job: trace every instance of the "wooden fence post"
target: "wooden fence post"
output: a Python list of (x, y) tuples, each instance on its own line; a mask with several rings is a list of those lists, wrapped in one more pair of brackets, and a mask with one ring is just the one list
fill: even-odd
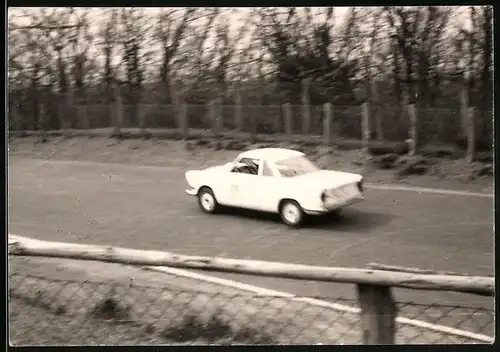
[(146, 125), (145, 121), (147, 113), (146, 108), (147, 110), (147, 106), (143, 105), (144, 104), (139, 104), (137, 108), (138, 109), (137, 114), (138, 122), (138, 126), (140, 130), (140, 133), (144, 133), (145, 131), (145, 125)]
[(212, 125), (212, 129), (213, 133), (216, 137), (220, 136), (221, 133), (223, 128), (223, 118), (221, 108), (221, 99), (222, 98), (218, 97), (212, 100), (211, 100), (209, 104), (210, 118)]
[(21, 130), (21, 116), (19, 112), (19, 107), (17, 103), (18, 102), (16, 102), (12, 104), (12, 105), (10, 113), (10, 118), (12, 121), (13, 129), (16, 133), (17, 135)]
[(475, 116), (475, 107), (469, 107), (467, 113), (467, 160), (470, 164), (475, 160), (476, 146), (476, 139)]
[[(282, 131), (282, 127), (281, 129), (282, 123), (282, 115), (280, 111), (278, 110), (274, 117), (273, 130), (274, 130), (273, 133), (280, 134)], [(273, 108), (272, 110), (273, 105), (269, 105), (267, 106), (263, 106), (263, 107), (268, 109), (269, 113), (264, 113), (261, 115), (268, 115), (266, 116), (273, 115)], [(281, 105), (280, 108), (281, 110)], [(284, 126), (284, 121), (283, 124)]]
[(60, 128), (65, 136), (67, 134), (67, 130), (73, 127), (73, 105), (73, 98), (70, 86), (66, 92), (59, 92), (58, 97), (57, 112), (60, 125)]
[(189, 104), (183, 103), (179, 105), (179, 116), (181, 133), (183, 137), (183, 138), (187, 139), (189, 135), (188, 105)]
[(234, 109), (235, 117), (235, 121), (236, 131), (240, 133), (243, 129), (243, 110), (241, 92), (240, 94), (239, 88), (236, 92), (235, 101), (235, 111)]
[(216, 100), (216, 107), (217, 127), (219, 135), (223, 133), (225, 124), (224, 123), (224, 112), (223, 105), (224, 101), (222, 97), (218, 97)]
[(370, 139), (371, 135), (370, 122), (370, 112), (369, 103), (365, 101), (361, 106), (361, 118), (362, 136), (363, 148), (364, 152), (368, 152)]
[(283, 116), (284, 118), (284, 130), (285, 134), (288, 138), (292, 138), (293, 133), (292, 116), (292, 111), (290, 103), (286, 103), (282, 105)]
[(250, 117), (250, 138), (252, 143), (255, 143), (257, 139), (257, 121), (256, 110), (256, 106), (254, 105), (249, 117)]
[(67, 119), (66, 119), (70, 129), (74, 128), (76, 124), (75, 117), (75, 97), (73, 89), (71, 85), (70, 85), (66, 94), (66, 107)]
[(390, 287), (386, 286), (379, 286), (363, 284), (357, 284), (357, 293), (360, 304), (361, 312), (360, 316), (362, 331), (362, 338), (363, 344), (383, 344), (390, 345), (395, 344), (395, 321), (397, 314), (397, 309), (394, 303)]
[(113, 103), (114, 127), (113, 134), (118, 135), (121, 133), (121, 129), (123, 122), (123, 112), (122, 99), (119, 85), (115, 82), (113, 84), (113, 92), (114, 98)]
[(417, 155), (419, 151), (418, 148), (419, 147), (418, 142), (418, 118), (416, 110), (415, 104), (409, 104), (407, 107), (408, 111), (409, 123), (409, 155), (413, 156)]
[(310, 106), (309, 91), (311, 80), (310, 78), (306, 78), (302, 80), (302, 92), (301, 96), (302, 108), (302, 134), (308, 134), (309, 132), (311, 121), (311, 111)]
[(40, 102), (39, 103), (39, 116), (38, 127), (40, 131), (43, 138), (47, 137), (46, 136), (47, 118), (47, 110), (44, 102), (42, 101)]
[(210, 125), (212, 129), (212, 132), (215, 133), (215, 127), (214, 118), (215, 120), (214, 114), (215, 116), (214, 107), (214, 102), (211, 98), (207, 103), (206, 108), (207, 108), (208, 122)]
[(331, 128), (333, 116), (333, 113), (332, 104), (328, 102), (328, 103), (323, 104), (323, 144), (327, 146), (331, 145), (331, 135), (332, 133)]
[(78, 118), (81, 122), (81, 125), (84, 130), (89, 130), (90, 128), (90, 123), (87, 109), (87, 105), (80, 105), (78, 106), (77, 107)]
[(284, 103), (286, 104), (282, 104), (282, 108), (284, 121), (284, 128), (285, 134), (287, 138), (290, 138), (290, 140), (293, 140), (293, 128), (292, 107), (290, 103)]

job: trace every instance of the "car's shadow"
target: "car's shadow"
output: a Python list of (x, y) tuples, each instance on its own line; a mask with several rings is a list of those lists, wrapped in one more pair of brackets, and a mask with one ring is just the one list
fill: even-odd
[(345, 232), (361, 232), (378, 228), (390, 223), (396, 216), (378, 212), (368, 211), (351, 208), (342, 210), (339, 215), (333, 214), (328, 214), (320, 216), (309, 216), (303, 227), (307, 227), (317, 229), (328, 229)]
[[(396, 216), (377, 212), (367, 211), (351, 208), (342, 210), (340, 214), (328, 214), (317, 216), (307, 216), (304, 222), (300, 227), (305, 228), (322, 230), (333, 230), (345, 232), (357, 232), (371, 230), (385, 225), (392, 221)], [(278, 214), (262, 212), (251, 210), (225, 207), (219, 210), (219, 216), (238, 217), (245, 219), (252, 220), (269, 222), (286, 226), (282, 223)]]

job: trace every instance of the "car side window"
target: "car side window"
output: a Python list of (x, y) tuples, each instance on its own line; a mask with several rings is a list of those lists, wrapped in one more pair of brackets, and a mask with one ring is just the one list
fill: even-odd
[(263, 163), (263, 167), (262, 174), (264, 176), (274, 176), (272, 169), (270, 167), (266, 161), (264, 159)]
[(241, 173), (253, 175), (258, 175), (259, 169), (259, 160), (255, 159), (245, 158), (243, 158), (238, 161), (239, 165), (235, 167), (232, 171), (233, 172), (237, 173)]

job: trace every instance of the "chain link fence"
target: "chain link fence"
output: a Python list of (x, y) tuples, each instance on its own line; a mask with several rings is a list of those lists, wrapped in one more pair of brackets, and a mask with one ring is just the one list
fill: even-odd
[[(245, 292), (227, 293), (223, 290), (203, 290), (203, 285), (198, 289), (187, 289), (167, 280), (164, 286), (138, 285), (131, 281), (127, 284), (115, 282), (64, 280), (41, 276), (11, 273), (9, 277), (9, 331), (11, 345), (127, 345), (204, 344), (361, 344), (362, 338), (359, 311), (356, 300), (324, 298), (321, 305), (306, 297), (285, 298)], [(407, 321), (396, 320), (396, 344), (445, 344), (482, 342), (472, 336), (458, 336), (451, 328), (493, 336), (493, 311), (478, 307), (427, 305), (407, 303), (397, 303), (400, 317), (415, 319), (424, 322), (416, 325)], [(439, 324), (448, 326), (449, 332), (439, 331), (425, 324)]]

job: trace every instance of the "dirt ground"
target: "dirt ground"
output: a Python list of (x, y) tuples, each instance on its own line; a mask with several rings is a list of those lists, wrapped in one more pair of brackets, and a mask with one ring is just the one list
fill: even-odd
[(252, 144), (248, 143), (235, 147), (233, 142), (229, 149), (227, 144), (209, 138), (191, 141), (154, 139), (125, 139), (77, 137), (70, 138), (60, 137), (48, 137), (46, 141), (40, 143), (40, 137), (33, 136), (20, 138), (11, 138), (9, 142), (9, 155), (31, 158), (84, 161), (90, 161), (173, 167), (184, 169), (198, 168), (215, 165), (233, 160), (241, 150), (227, 150), (231, 149), (246, 149), (269, 146), (286, 147), (303, 151), (322, 168), (359, 173), (363, 175), (366, 181), (371, 183), (400, 184), (411, 186), (462, 190), (490, 193), (494, 190), (493, 175), (480, 175), (480, 171), (485, 165), (479, 162), (468, 163), (463, 159), (435, 159), (424, 175), (409, 175), (401, 176), (395, 169), (382, 169), (373, 163), (374, 157), (365, 155), (361, 150), (339, 150), (335, 148), (315, 147), (305, 147), (301, 145), (281, 142)]

